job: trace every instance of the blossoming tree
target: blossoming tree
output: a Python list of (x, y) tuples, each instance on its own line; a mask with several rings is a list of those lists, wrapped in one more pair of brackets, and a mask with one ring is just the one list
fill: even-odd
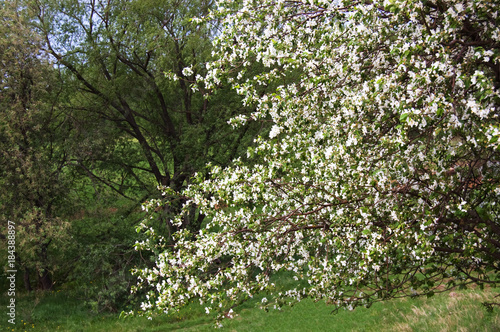
[[(218, 310), (222, 317), (231, 315), (234, 306), (257, 293), (267, 292), (268, 305), (279, 306), (309, 297), (342, 307), (352, 308), (391, 298), (434, 294), (458, 284), (499, 282), (500, 274), (500, 157), (499, 152), (500, 24), (498, 0), (444, 1), (405, 1), (249, 0), (241, 1), (221, 0), (214, 17), (223, 20), (224, 29), (216, 41), (218, 60), (209, 64), (210, 70), (204, 85), (232, 84), (247, 104), (257, 105), (257, 111), (249, 118), (240, 115), (231, 122), (235, 127), (249, 121), (272, 120), (273, 126), (268, 136), (258, 137), (246, 160), (239, 159), (229, 168), (213, 168), (209, 180), (200, 180), (183, 193), (206, 217), (206, 225), (197, 235), (181, 230), (172, 249), (145, 221), (142, 225), (150, 237), (136, 246), (157, 252), (156, 268), (137, 271), (141, 281), (138, 286), (152, 289), (142, 308), (148, 312), (176, 310), (195, 298), (206, 304), (206, 311)], [(273, 274), (288, 270), (298, 282), (287, 290), (273, 283)], [(153, 210), (162, 201), (149, 201), (144, 207)]]

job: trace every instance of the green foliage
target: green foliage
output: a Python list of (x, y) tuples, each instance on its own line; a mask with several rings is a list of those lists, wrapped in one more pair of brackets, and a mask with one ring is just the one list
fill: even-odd
[[(52, 287), (52, 277), (58, 286), (66, 283), (84, 292), (95, 310), (118, 310), (130, 302), (128, 291), (133, 278), (128, 271), (137, 265), (148, 266), (149, 258), (142, 260), (133, 247), (137, 234), (131, 231), (136, 221), (137, 204), (148, 198), (160, 196), (155, 187), (162, 184), (178, 190), (188, 185), (195, 171), (206, 172), (206, 162), (224, 166), (233, 158), (244, 153), (259, 125), (236, 131), (231, 130), (226, 121), (238, 112), (248, 112), (239, 103), (240, 98), (228, 88), (208, 89), (199, 78), (206, 73), (205, 63), (211, 56), (211, 43), (216, 25), (200, 26), (191, 21), (190, 17), (208, 14), (212, 1), (117, 1), (111, 2), (81, 1), (24, 0), (1, 3), (2, 23), (0, 30), (0, 103), (2, 108), (0, 122), (0, 219), (16, 221), (18, 264), (27, 277), (45, 275), (47, 287)], [(170, 207), (159, 211), (156, 221), (165, 235), (176, 230), (170, 222), (185, 201), (181, 195), (168, 196)], [(204, 216), (194, 211), (195, 218), (186, 218), (184, 227), (198, 230)], [(116, 207), (117, 196), (126, 199), (116, 214), (107, 212)], [(32, 279), (26, 286), (35, 285)]]
[(206, 72), (205, 63), (210, 57), (212, 26), (198, 26), (189, 20), (192, 16), (208, 14), (211, 1), (116, 1), (112, 3), (63, 1), (43, 1), (30, 4), (36, 13), (37, 28), (47, 41), (47, 52), (64, 70), (62, 77), (67, 84), (66, 92), (68, 106), (82, 128), (75, 133), (84, 140), (88, 137), (92, 139), (91, 149), (78, 152), (77, 167), (124, 195), (131, 195), (130, 190), (146, 190), (153, 194), (157, 185), (166, 185), (178, 190), (186, 186), (195, 171), (203, 171), (206, 163), (226, 164), (242, 151), (252, 133), (231, 131), (226, 121), (238, 111), (246, 112), (237, 102), (239, 98), (229, 90), (221, 90), (216, 94), (203, 86), (199, 79)]
[(17, 236), (16, 259), (20, 270), (35, 270), (43, 288), (50, 288), (52, 284), (48, 272), (53, 272), (57, 266), (49, 252), (52, 248), (57, 249), (63, 248), (69, 244), (68, 231), (70, 225), (56, 214), (63, 201), (71, 181), (65, 170), (70, 157), (66, 135), (70, 129), (69, 121), (61, 111), (58, 101), (59, 87), (56, 80), (57, 72), (47, 58), (41, 54), (42, 43), (41, 38), (29, 27), (29, 16), (23, 7), (17, 6), (17, 2), (3, 2), (0, 8), (2, 20), (0, 27), (0, 206), (1, 233), (5, 232), (7, 219), (15, 223)]
[(148, 262), (148, 256), (134, 250), (133, 245), (137, 239), (137, 235), (134, 231), (134, 227), (143, 214), (130, 210), (130, 203), (125, 198), (117, 201), (113, 193), (107, 192), (108, 197), (101, 196), (102, 201), (91, 205), (76, 214), (71, 222), (73, 226), (70, 234), (75, 241), (71, 247), (66, 249), (66, 257), (69, 262), (66, 266), (62, 278), (66, 283), (62, 287), (69, 290), (77, 297), (82, 297), (88, 308), (95, 312), (115, 312), (136, 307), (134, 299), (130, 294), (130, 287), (134, 284), (136, 279), (130, 274), (130, 270), (138, 265), (145, 266)]

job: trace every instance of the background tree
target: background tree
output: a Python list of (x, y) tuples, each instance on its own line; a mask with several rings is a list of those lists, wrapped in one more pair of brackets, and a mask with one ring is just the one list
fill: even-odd
[[(207, 305), (207, 311), (217, 310), (227, 316), (233, 306), (259, 292), (266, 291), (271, 305), (279, 306), (309, 297), (350, 309), (385, 299), (428, 294), (473, 282), (494, 284), (499, 281), (500, 247), (499, 114), (500, 60), (498, 1), (399, 1), (395, 2), (315, 1), (222, 1), (217, 14), (223, 21), (224, 30), (215, 41), (218, 59), (211, 64), (207, 82), (231, 81), (246, 103), (258, 105), (251, 117), (239, 116), (234, 119), (235, 124), (255, 119), (271, 119), (273, 126), (268, 136), (259, 138), (255, 149), (248, 149), (252, 164), (237, 159), (230, 168), (213, 167), (210, 179), (189, 187), (184, 193), (189, 202), (198, 204), (210, 222), (195, 236), (186, 230), (176, 233), (177, 243), (173, 249), (166, 247), (145, 219), (143, 226), (150, 238), (137, 246), (159, 253), (155, 268), (138, 271), (142, 281), (137, 288), (151, 287), (149, 298), (142, 306), (147, 312), (175, 310), (197, 297)], [(284, 290), (277, 287), (270, 278), (279, 271), (289, 271), (300, 282)], [(251, 75), (247, 69), (255, 62), (262, 64), (262, 72)], [(271, 91), (258, 93), (260, 86), (269, 86)], [(238, 70), (237, 78), (225, 74)]]
[(69, 224), (58, 217), (58, 211), (67, 203), (65, 199), (70, 181), (65, 172), (68, 162), (71, 158), (66, 138), (70, 128), (66, 117), (58, 106), (58, 95), (61, 87), (57, 85), (57, 72), (48, 60), (41, 52), (41, 39), (28, 25), (25, 10), (14, 2), (3, 2), (0, 6), (0, 107), (1, 111), (0, 124), (0, 195), (2, 231), (6, 230), (7, 220), (11, 220), (16, 224), (17, 240), (17, 260), (24, 271), (25, 286), (28, 291), (32, 289), (30, 275), (35, 271), (39, 288), (52, 289), (51, 273), (57, 268), (54, 250), (66, 246), (69, 240), (68, 231)]
[[(204, 169), (206, 162), (225, 164), (241, 152), (249, 137), (247, 129), (235, 132), (228, 129), (227, 120), (239, 110), (245, 112), (241, 106), (235, 107), (237, 98), (229, 92), (214, 94), (202, 84), (195, 85), (198, 79), (206, 70), (204, 63), (210, 56), (213, 27), (197, 26), (190, 22), (190, 17), (207, 14), (213, 1), (68, 1), (37, 1), (32, 4), (38, 14), (38, 28), (45, 38), (47, 54), (53, 57), (67, 72), (66, 81), (76, 89), (68, 105), (74, 109), (73, 115), (81, 121), (81, 136), (94, 139), (93, 150), (84, 150), (74, 161), (83, 172), (121, 194), (137, 200), (157, 193), (156, 186), (166, 186), (178, 191), (186, 185), (193, 173)], [(178, 212), (179, 199), (173, 197), (171, 207), (163, 212), (169, 216), (171, 209)], [(197, 228), (201, 221), (201, 215), (199, 220), (185, 219), (185, 226)], [(94, 144), (99, 138), (103, 144)]]
[[(2, 96), (16, 96), (1, 99), (9, 113), (2, 121), (2, 168), (4, 190), (2, 200), (4, 220), (23, 220), (26, 229), (39, 237), (18, 235), (29, 246), (21, 260), (28, 269), (53, 272), (59, 267), (57, 274), (44, 274), (44, 288), (50, 288), (54, 281), (75, 291), (72, 295), (81, 297), (95, 309), (116, 311), (130, 303), (129, 286), (136, 281), (128, 272), (133, 266), (149, 265), (148, 256), (132, 250), (137, 235), (134, 229), (140, 219), (139, 203), (149, 197), (160, 197), (157, 185), (173, 189), (162, 198), (170, 205), (156, 210), (154, 221), (166, 235), (176, 230), (169, 221), (179, 212), (185, 198), (176, 193), (186, 186), (195, 171), (205, 172), (205, 163), (225, 165), (234, 157), (243, 153), (260, 124), (233, 131), (227, 123), (228, 119), (240, 112), (244, 113), (250, 108), (241, 106), (239, 96), (222, 86), (210, 90), (198, 79), (206, 72), (205, 61), (211, 57), (211, 41), (217, 25), (197, 26), (190, 21), (191, 16), (208, 14), (213, 1), (79, 1), (25, 0), (6, 3), (13, 8), (2, 27), (6, 52), (2, 54), (2, 69), (6, 79)], [(204, 216), (193, 207), (180, 228), (199, 229)], [(17, 87), (8, 80), (27, 81)], [(26, 56), (17, 56), (20, 48)], [(22, 20), (15, 12), (22, 13)]]

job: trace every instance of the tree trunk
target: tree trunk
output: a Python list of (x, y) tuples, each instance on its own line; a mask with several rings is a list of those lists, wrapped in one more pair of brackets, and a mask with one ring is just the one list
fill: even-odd
[(40, 289), (45, 290), (52, 290), (53, 284), (50, 274), (48, 270), (49, 269), (42, 269), (38, 271), (38, 284)]
[(51, 290), (53, 285), (53, 283), (50, 275), (49, 270), (46, 265), (48, 260), (47, 255), (47, 249), (51, 241), (44, 243), (42, 245), (40, 256), (40, 261), (42, 265), (42, 269), (37, 269), (38, 281), (38, 285), (40, 289), (45, 290)]
[(25, 289), (29, 292), (31, 292), (33, 290), (31, 286), (30, 277), (30, 271), (28, 267), (25, 267), (24, 270), (24, 277), (23, 275)]

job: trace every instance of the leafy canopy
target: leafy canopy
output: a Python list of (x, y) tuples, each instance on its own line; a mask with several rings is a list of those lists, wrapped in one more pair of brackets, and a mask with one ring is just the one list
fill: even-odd
[[(0, 239), (6, 242), (7, 228), (7, 220), (16, 224), (16, 261), (26, 271), (36, 268), (41, 286), (45, 289), (51, 288), (52, 284), (48, 276), (48, 271), (57, 268), (48, 250), (55, 248), (67, 248), (70, 240), (68, 235), (69, 223), (59, 218), (61, 211), (68, 202), (67, 196), (72, 180), (68, 175), (67, 168), (71, 154), (69, 134), (70, 128), (69, 120), (61, 110), (59, 100), (61, 86), (57, 85), (57, 72), (41, 51), (43, 43), (41, 37), (30, 27), (29, 12), (15, 1), (0, 3), (0, 176)], [(26, 288), (30, 289), (28, 277)]]
[[(190, 186), (184, 193), (210, 220), (199, 233), (177, 232), (175, 248), (167, 248), (146, 221), (142, 225), (151, 238), (136, 247), (157, 253), (156, 268), (138, 271), (141, 282), (138, 286), (152, 289), (143, 309), (148, 312), (176, 310), (196, 297), (206, 304), (206, 311), (217, 310), (222, 318), (231, 315), (232, 307), (257, 293), (267, 291), (269, 304), (278, 306), (308, 297), (349, 308), (395, 297), (429, 295), (457, 284), (498, 282), (500, 255), (500, 163), (499, 152), (500, 22), (498, 1), (365, 1), (220, 1), (214, 17), (222, 20), (224, 29), (215, 42), (218, 60), (210, 63), (206, 85), (230, 82), (247, 103), (258, 107), (250, 117), (238, 116), (231, 121), (235, 125), (258, 120), (272, 120), (273, 126), (268, 136), (257, 138), (255, 148), (247, 150), (250, 162), (235, 161), (229, 168), (212, 167), (211, 178)], [(302, 282), (283, 290), (272, 283), (272, 275), (287, 270)], [(247, 70), (257, 62), (263, 68), (257, 75)], [(150, 201), (145, 207), (153, 208), (162, 201)], [(262, 94), (262, 86), (273, 88)]]

